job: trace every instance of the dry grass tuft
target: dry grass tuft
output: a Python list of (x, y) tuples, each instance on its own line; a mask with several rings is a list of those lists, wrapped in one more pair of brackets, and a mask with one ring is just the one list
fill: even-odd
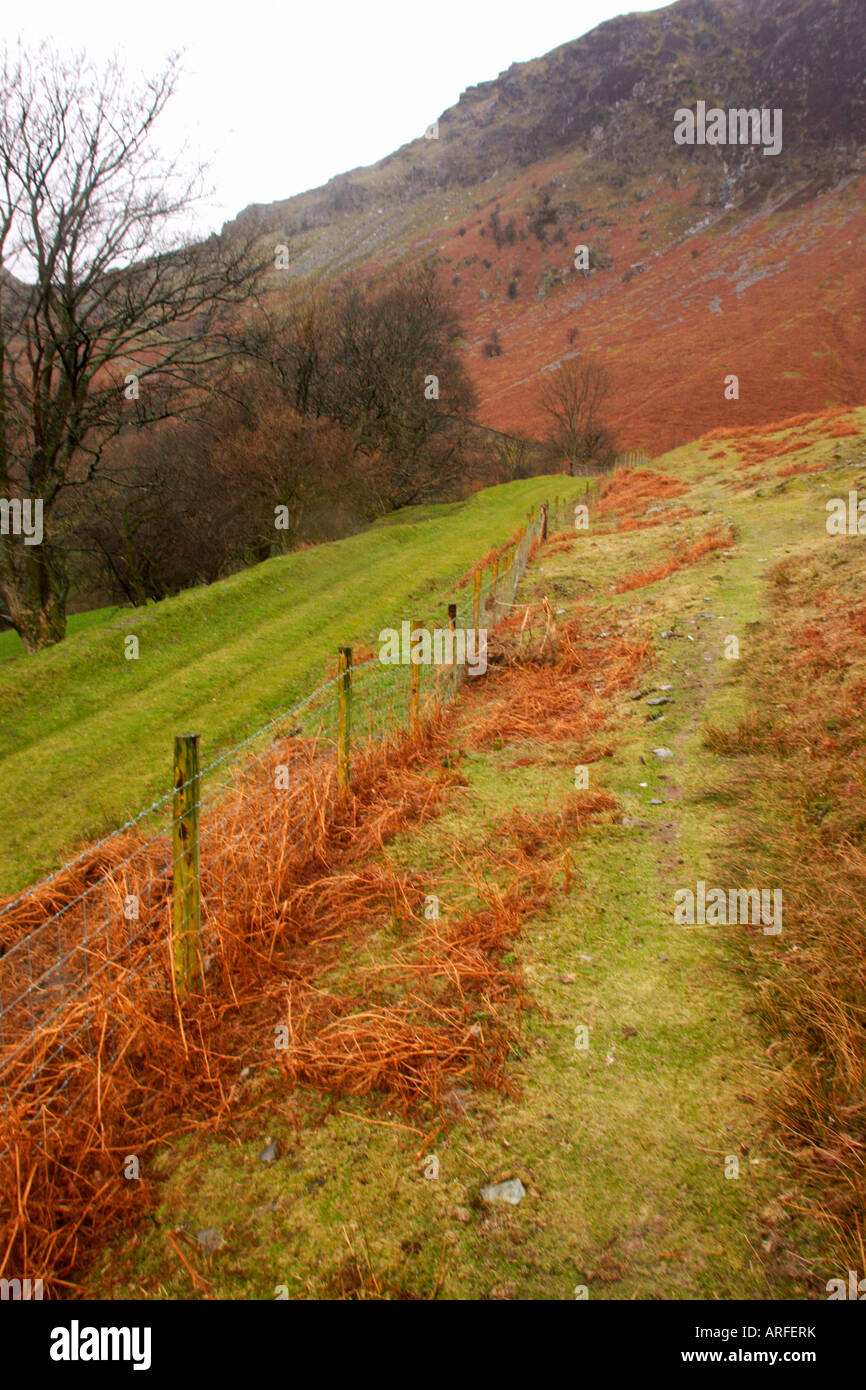
[(632, 469), (614, 472), (603, 484), (601, 498), (595, 509), (598, 514), (622, 517), (628, 515), (635, 515), (646, 506), (658, 501), (666, 501), (689, 492), (685, 483), (669, 475), (661, 474), (649, 469)]
[(680, 546), (675, 553), (666, 560), (653, 567), (626, 575), (614, 585), (614, 592), (622, 593), (654, 583), (696, 562), (708, 554), (720, 550), (731, 548), (736, 541), (731, 527), (712, 529), (690, 545)]
[[(762, 1019), (770, 1039), (774, 1119), (783, 1144), (806, 1176), (807, 1204), (836, 1231), (841, 1257), (854, 1267), (862, 1255), (866, 1201), (866, 755), (862, 726), (863, 699), (866, 694), (866, 599), (861, 578), (853, 574), (847, 595), (827, 562), (785, 562), (775, 569), (775, 624), (764, 632), (754, 673), (756, 709), (732, 731), (711, 730), (707, 742), (718, 752), (738, 759), (734, 780), (745, 806), (731, 857), (731, 872), (747, 883), (761, 879), (783, 890), (783, 931), (779, 937), (748, 942)], [(832, 593), (815, 587), (832, 575), (836, 586)]]
[[(329, 965), (346, 934), (420, 900), (421, 889), (367, 861), (394, 833), (435, 813), (460, 775), (448, 765), (446, 719), (440, 714), (415, 744), (404, 737), (358, 756), (351, 796), (338, 793), (332, 768), (298, 738), (274, 744), (262, 763), (239, 775), (233, 793), (203, 821), (203, 987), (181, 1010), (174, 995), (168, 950), (170, 847), (164, 838), (138, 848), (130, 836), (107, 857), (105, 847), (53, 882), (37, 904), (45, 916), (65, 906), (62, 947), (78, 986), (77, 996), (54, 1018), (50, 993), (65, 983), (46, 977), (7, 1018), (6, 1055), (25, 1039), (28, 1046), (5, 1068), (9, 1099), (0, 1119), (0, 1207), (4, 1212), (0, 1273), (46, 1277), (55, 1289), (74, 1269), (93, 1235), (132, 1218), (148, 1204), (148, 1184), (127, 1182), (121, 1170), (126, 1155), (144, 1156), (155, 1142), (181, 1132), (214, 1127), (233, 1111), (241, 1068), (262, 1065), (264, 1028), (273, 1040), (273, 1008), (268, 992), (275, 979), (298, 988)], [(118, 909), (101, 932), (87, 930), (81, 886), (107, 870)], [(11, 941), (39, 924), (29, 901), (10, 912), (4, 932)], [(139, 893), (148, 910), (132, 935), (119, 907), (130, 893)], [(273, 770), (288, 763), (293, 767), (293, 790), (274, 796)], [(17, 952), (4, 961), (4, 980), (12, 991)], [(29, 978), (22, 960), (19, 985)]]
[(631, 685), (650, 657), (648, 640), (631, 638), (615, 617), (607, 618), (608, 632), (603, 636), (602, 617), (591, 615), (596, 632), (590, 632), (590, 616), (586, 610), (562, 626), (527, 644), (520, 612), (512, 616), (489, 645), (487, 677), (474, 681), (469, 688), (469, 746), (482, 747), (520, 740), (550, 742), (577, 741), (585, 745), (581, 757), (587, 764), (609, 754), (610, 744), (593, 738), (607, 727), (603, 700)]

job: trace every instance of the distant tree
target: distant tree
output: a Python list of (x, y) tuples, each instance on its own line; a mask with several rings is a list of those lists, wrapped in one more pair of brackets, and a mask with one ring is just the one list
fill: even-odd
[(370, 462), (358, 456), (348, 433), (328, 420), (299, 415), (266, 374), (247, 372), (233, 382), (231, 397), (214, 398), (197, 418), (167, 421), (112, 442), (104, 455), (104, 471), (87, 494), (89, 504), (69, 513), (75, 561), (87, 557), (83, 575), (75, 573), (79, 590), (94, 595), (94, 602), (146, 603), (201, 583), (208, 583), (305, 541), (336, 538), (362, 525)]
[(567, 458), (571, 473), (579, 463), (606, 463), (613, 455), (613, 441), (609, 430), (604, 421), (602, 411), (611, 389), (610, 377), (605, 368), (583, 357), (577, 357), (565, 363), (547, 376), (541, 392), (541, 405), (550, 422), (548, 437)]
[(352, 431), (361, 452), (382, 457), (380, 504), (387, 511), (446, 491), (463, 476), (464, 425), (475, 405), (474, 389), (455, 345), (460, 329), (432, 264), (408, 268), (378, 288), (350, 289), (334, 301), (327, 326), (318, 383), (310, 396), (316, 410)]
[(322, 394), (319, 383), (327, 371), (323, 358), (326, 337), (331, 316), (331, 304), (325, 292), (315, 283), (305, 282), (282, 295), (278, 309), (272, 307), (263, 299), (257, 301), (255, 314), (236, 331), (234, 344), (238, 352), (261, 367), (299, 414), (315, 413)]
[(153, 147), (153, 128), (176, 86), (177, 64), (171, 60), (164, 73), (133, 93), (116, 60), (99, 72), (82, 58), (66, 62), (44, 44), (34, 56), (4, 54), (0, 73), (0, 498), (42, 504), (43, 543), (28, 544), (5, 523), (0, 538), (0, 601), (4, 618), (18, 631), (28, 652), (64, 637), (69, 573), (62, 531), (70, 491), (92, 487), (107, 443), (123, 430), (188, 411), (206, 386), (206, 370), (222, 352), (223, 310), (245, 298), (256, 270), (244, 246), (214, 237), (195, 245), (169, 233), (199, 194), (201, 171), (184, 175), (177, 162), (163, 161)]
[(491, 233), (498, 251), (506, 244), (513, 245), (517, 237), (514, 219), (510, 218), (507, 224), (503, 226), (498, 208), (491, 212), (488, 219)]
[(517, 435), (499, 434), (496, 439), (495, 449), (501, 481), (513, 481), (531, 476), (531, 470), (527, 438)]
[(487, 358), (491, 358), (502, 355), (503, 351), (499, 338), (498, 329), (494, 328), (489, 339), (483, 344), (482, 351)]

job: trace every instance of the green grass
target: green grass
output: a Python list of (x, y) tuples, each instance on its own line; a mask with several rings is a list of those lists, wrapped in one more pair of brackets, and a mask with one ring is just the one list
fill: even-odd
[[(582, 482), (554, 476), (523, 480), (480, 492), (466, 502), (406, 509), (361, 534), (271, 560), (208, 587), (197, 588), (143, 609), (104, 609), (72, 618), (66, 641), (35, 656), (12, 655), (0, 664), (0, 770), (8, 812), (0, 834), (0, 892), (13, 892), (60, 864), (75, 848), (121, 824), (170, 788), (172, 739), (177, 732), (199, 730), (205, 762), (250, 735), (321, 682), (339, 645), (372, 641), (381, 628), (405, 617), (442, 614), (457, 579), (490, 548), (507, 540), (535, 504), (548, 497), (581, 490)], [(124, 639), (130, 634), (139, 637), (139, 659), (126, 660)], [(18, 638), (4, 633), (7, 651)]]
[[(586, 536), (569, 549), (541, 551), (520, 590), (521, 598), (615, 611), (651, 641), (652, 663), (638, 684), (674, 687), (660, 718), (630, 689), (617, 699), (613, 755), (591, 765), (590, 784), (614, 791), (631, 823), (595, 822), (574, 845), (574, 878), (514, 937), (512, 949), (538, 1008), (528, 1014), (510, 1069), (513, 1097), (481, 1091), (461, 1077), (465, 1105), (444, 1130), (432, 1105), (403, 1115), (389, 1095), (342, 1099), (301, 1089), (288, 1093), (276, 1068), (256, 1070), (219, 1133), (200, 1132), (143, 1156), (143, 1176), (159, 1179), (158, 1203), (149, 1222), (100, 1250), (85, 1284), (91, 1296), (178, 1298), (197, 1296), (166, 1235), (217, 1226), (227, 1244), (211, 1257), (188, 1245), (191, 1262), (221, 1298), (331, 1297), (360, 1271), (360, 1291), (427, 1297), (569, 1299), (583, 1285), (592, 1299), (808, 1299), (836, 1266), (829, 1234), (805, 1218), (798, 1171), (768, 1126), (765, 1091), (771, 1069), (755, 1005), (755, 981), (735, 928), (684, 929), (673, 924), (673, 891), (696, 882), (725, 883), (728, 845), (744, 810), (726, 790), (726, 761), (704, 746), (707, 727), (736, 726), (750, 705), (750, 671), (768, 614), (767, 581), (773, 560), (827, 550), (824, 500), (865, 484), (860, 441), (844, 440), (842, 461), (833, 440), (806, 447), (806, 458), (825, 463), (827, 472), (781, 480), (772, 462), (744, 489), (733, 457), (715, 470), (695, 444), (656, 463), (694, 484), (686, 501), (697, 513), (684, 527)], [(502, 821), (515, 806), (531, 814), (556, 810), (570, 795), (580, 744), (530, 742), (469, 751), (458, 708), (453, 754), (465, 779), (436, 817), (409, 828), (387, 851), (401, 870), (435, 880), (446, 912), (461, 904), (460, 869), (453, 845), (483, 872), (485, 847), (503, 843)], [(728, 558), (715, 554), (655, 584), (614, 597), (610, 584), (723, 518), (732, 520), (738, 538)], [(387, 925), (347, 921), (344, 948), (318, 984), (349, 994), (371, 964), (388, 965), (394, 946)], [(488, 1208), (479, 1197), (482, 1184), (519, 1175), (528, 1194), (517, 1208)], [(466, 507), (414, 522), (415, 537), (456, 532)], [(352, 596), (357, 631), (376, 602), (359, 579)], [(281, 1160), (265, 1169), (257, 1155), (272, 1137), (284, 1145)], [(437, 1180), (424, 1179), (424, 1138), (441, 1165)], [(574, 1029), (583, 1023), (591, 1030), (588, 1053), (574, 1050)], [(728, 633), (741, 639), (738, 661), (723, 656)], [(474, 556), (490, 538), (485, 530), (466, 539)], [(674, 759), (660, 763), (651, 753), (661, 743), (674, 750)], [(388, 549), (375, 551), (380, 577), (387, 573)], [(731, 1155), (740, 1161), (735, 1181), (724, 1174)], [(390, 524), (357, 540), (391, 537)], [(411, 606), (432, 590), (423, 586), (404, 600)], [(766, 938), (767, 958), (787, 941)]]
[[(612, 756), (591, 766), (591, 784), (613, 790), (631, 823), (594, 823), (575, 847), (573, 884), (527, 922), (512, 948), (539, 1008), (524, 1017), (524, 1035), (510, 1075), (520, 1092), (514, 1099), (465, 1087), (465, 1111), (439, 1133), (433, 1108), (402, 1115), (385, 1095), (346, 1101), (299, 1090), (290, 1100), (306, 1118), (296, 1132), (283, 1095), (265, 1075), (224, 1136), (198, 1135), (154, 1155), (161, 1199), (154, 1220), (133, 1244), (119, 1240), (103, 1251), (87, 1289), (96, 1296), (186, 1298), (191, 1282), (164, 1239), (166, 1229), (219, 1227), (227, 1243), (216, 1256), (191, 1255), (216, 1297), (271, 1299), (281, 1286), (294, 1298), (333, 1296), (360, 1265), (363, 1290), (420, 1297), (570, 1299), (581, 1285), (592, 1299), (807, 1299), (833, 1266), (828, 1235), (797, 1214), (796, 1173), (767, 1126), (762, 1090), (769, 1069), (737, 927), (684, 929), (673, 924), (673, 891), (697, 881), (725, 882), (726, 846), (741, 810), (726, 793), (724, 760), (703, 745), (707, 726), (735, 725), (747, 709), (758, 625), (767, 621), (766, 560), (827, 545), (822, 502), (854, 481), (823, 443), (812, 452), (829, 463), (829, 472), (732, 493), (727, 470), (707, 479), (707, 461), (694, 445), (666, 457), (660, 465), (696, 483), (687, 501), (700, 513), (687, 524), (695, 532), (730, 515), (739, 538), (727, 560), (718, 554), (644, 589), (612, 597), (608, 585), (628, 569), (643, 568), (684, 533), (670, 529), (587, 537), (569, 550), (541, 552), (520, 590), (521, 599), (614, 608), (650, 638), (654, 657), (639, 686), (672, 685), (674, 701), (659, 718), (629, 690), (618, 701), (619, 729)], [(460, 902), (460, 868), (448, 854), (452, 842), (479, 868), (485, 846), (501, 842), (501, 822), (515, 806), (530, 814), (556, 810), (570, 794), (579, 744), (530, 742), (469, 751), (459, 722), (453, 738), (464, 782), (438, 816), (388, 845), (390, 859), (409, 875), (434, 876), (444, 904)], [(346, 947), (324, 987), (350, 991), (360, 964), (389, 961), (387, 929), (372, 929), (360, 945), (348, 922)], [(518, 1208), (490, 1209), (478, 1197), (482, 1184), (518, 1174), (528, 1193)], [(438, 1180), (427, 1181), (418, 1152), (426, 1133), (441, 1166)], [(256, 1154), (272, 1136), (287, 1146), (280, 1162), (264, 1170)], [(574, 1050), (576, 1025), (590, 1027), (589, 1051)], [(727, 634), (740, 637), (740, 659), (723, 657)], [(651, 756), (659, 743), (675, 752), (665, 763)], [(732, 1155), (739, 1161), (739, 1177), (725, 1176)]]
[[(69, 615), (67, 622), (67, 634), (71, 636), (104, 624), (121, 611), (119, 607), (108, 607), (81, 612)], [(16, 656), (24, 656), (24, 648), (20, 638), (14, 630), (10, 629), (0, 632), (0, 662)]]

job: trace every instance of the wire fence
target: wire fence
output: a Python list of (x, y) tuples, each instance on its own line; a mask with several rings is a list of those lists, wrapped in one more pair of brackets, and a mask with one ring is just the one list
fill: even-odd
[(621, 469), (642, 468), (647, 467), (651, 461), (649, 456), (642, 451), (629, 451), (617, 455), (613, 463), (594, 463), (590, 461), (578, 461), (573, 465), (572, 476), (587, 477), (599, 477)]
[[(262, 951), (264, 925), (279, 909), (280, 865), (315, 855), (318, 829), (330, 799), (351, 782), (352, 763), (388, 741), (415, 734), (457, 693), (467, 667), (453, 659), (428, 665), (366, 657), (353, 664), (351, 650), (342, 648), (339, 673), (244, 740), (199, 769), (197, 734), (176, 738), (174, 787), (140, 814), (0, 909), (0, 1091), (7, 1111), (40, 1143), (85, 1096), (92, 1082), (82, 1078), (81, 1056), (98, 1054), (110, 1066), (116, 1025), (113, 1003), (121, 998), (145, 1016), (169, 1018), (189, 987), (205, 989), (221, 940), (219, 928), (228, 918), (243, 923), (246, 940)], [(594, 482), (571, 497), (532, 512), (518, 539), (497, 554), (489, 568), (477, 567), (460, 603), (451, 605), (439, 633), (449, 631), (455, 644), (495, 627), (512, 612), (518, 586), (534, 546), (551, 530), (572, 525), (573, 503), (598, 500), (602, 484)], [(399, 638), (414, 640), (431, 626), (415, 621), (396, 625)]]

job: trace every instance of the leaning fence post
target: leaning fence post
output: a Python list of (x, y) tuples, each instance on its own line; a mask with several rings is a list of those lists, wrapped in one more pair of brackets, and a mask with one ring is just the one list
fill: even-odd
[(201, 980), (200, 930), (201, 926), (199, 817), (199, 734), (176, 735), (174, 748), (173, 853), (173, 969), (177, 998), (182, 1001)]
[(337, 771), (338, 785), (341, 790), (348, 790), (350, 785), (350, 758), (352, 707), (352, 647), (343, 646), (338, 649), (338, 670), (339, 674), (338, 705)]
[(456, 645), (457, 613), (457, 603), (448, 603), (448, 628), (453, 635), (450, 639), (451, 645), (449, 654), (451, 658), (450, 664), (451, 690), (452, 696), (457, 694), (460, 678), (459, 664), (457, 660)]
[(412, 648), (415, 632), (421, 629), (422, 624), (417, 620), (412, 620), (410, 626), (410, 688), (409, 711), (409, 727), (410, 735), (413, 739), (418, 737), (420, 733), (420, 693), (421, 671), (420, 663), (416, 663), (412, 658)]
[(477, 633), (480, 626), (480, 609), (482, 573), (480, 568), (476, 567), (474, 571), (473, 594), (473, 625)]

